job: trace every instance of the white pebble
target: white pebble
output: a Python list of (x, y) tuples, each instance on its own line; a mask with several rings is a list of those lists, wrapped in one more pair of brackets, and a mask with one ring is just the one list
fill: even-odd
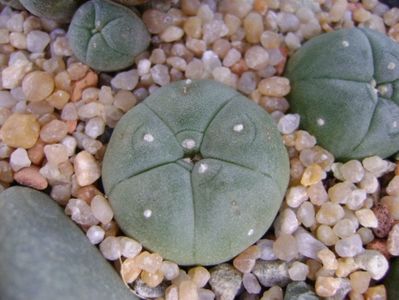
[(107, 200), (102, 196), (100, 195), (95, 195), (91, 201), (91, 209), (93, 213), (94, 216), (103, 224), (107, 224), (112, 220), (113, 216), (113, 212), (111, 207)]
[(277, 259), (277, 258), (273, 251), (273, 246), (274, 240), (262, 239), (258, 241), (257, 244), (261, 251), (261, 254), (260, 259), (265, 260), (273, 260)]
[(104, 239), (105, 233), (104, 229), (97, 225), (94, 225), (90, 227), (86, 233), (86, 235), (88, 238), (91, 244), (95, 245), (99, 243)]
[(102, 241), (100, 245), (100, 250), (104, 257), (109, 260), (113, 261), (119, 259), (121, 255), (121, 250), (120, 239), (116, 237), (110, 236), (109, 236)]
[(297, 261), (295, 261), (288, 269), (288, 273), (291, 280), (296, 281), (302, 281), (306, 280), (306, 278), (309, 272), (309, 267), (305, 264), (301, 262)]
[(86, 123), (85, 130), (85, 134), (94, 139), (103, 134), (105, 129), (105, 124), (104, 120), (100, 117), (96, 117), (91, 119)]
[(286, 114), (288, 115), (284, 115), (278, 122), (277, 126), (279, 131), (283, 134), (289, 134), (293, 133), (296, 129), (298, 129), (300, 121), (300, 116), (297, 114)]
[(97, 161), (95, 159), (89, 152), (85, 151), (80, 151), (76, 156), (74, 161), (75, 173), (77, 181), (80, 186), (84, 186), (89, 185), (95, 182), (101, 175), (101, 171)]
[(137, 70), (133, 69), (132, 70), (118, 73), (111, 81), (111, 85), (115, 88), (117, 89), (132, 90), (135, 88), (138, 82), (139, 78)]
[(67, 148), (65, 145), (61, 144), (52, 144), (44, 146), (44, 151), (46, 158), (49, 163), (57, 166), (59, 164), (64, 162), (68, 160), (68, 153)]
[(369, 272), (371, 276), (374, 280), (378, 280), (382, 278), (386, 273), (389, 267), (388, 261), (383, 254), (376, 250), (365, 250), (364, 252), (355, 257), (355, 262), (363, 269)]
[(73, 198), (69, 200), (67, 205), (65, 209), (66, 214), (71, 216), (71, 219), (77, 223), (84, 226), (88, 226), (97, 225), (98, 221), (94, 216), (89, 205), (83, 200), (79, 199), (75, 199)]
[(257, 294), (261, 291), (261, 287), (256, 277), (256, 276), (251, 273), (245, 273), (242, 280), (244, 288), (246, 289), (248, 293), (253, 294)]
[(141, 76), (149, 73), (151, 66), (151, 61), (147, 59), (141, 59), (138, 63), (138, 67), (137, 65), (138, 71), (138, 75)]
[(13, 171), (16, 172), (21, 169), (27, 167), (31, 166), (31, 162), (28, 156), (28, 154), (26, 150), (22, 148), (17, 148), (16, 150), (11, 153), (10, 160), (10, 165)]
[(286, 196), (286, 201), (289, 207), (296, 208), (298, 207), (305, 201), (309, 198), (306, 187), (302, 186), (294, 186), (288, 189)]
[(27, 39), (27, 49), (31, 52), (36, 53), (40, 53), (44, 51), (47, 46), (50, 42), (50, 37), (46, 32), (35, 30), (28, 32)]
[(358, 234), (354, 234), (354, 235), (348, 237), (340, 240), (336, 243), (335, 248), (336, 253), (340, 256), (343, 257), (353, 257), (360, 253), (364, 251), (361, 238)]
[(374, 213), (371, 209), (367, 208), (365, 208), (355, 211), (355, 214), (358, 219), (360, 224), (365, 227), (370, 228), (377, 228), (378, 226), (378, 220)]
[(75, 152), (77, 146), (77, 142), (75, 138), (71, 136), (67, 136), (60, 142), (66, 147), (68, 156), (71, 156), (76, 153)]
[(345, 180), (348, 180), (349, 182), (356, 183), (360, 182), (363, 178), (365, 173), (365, 171), (362, 165), (359, 161), (355, 160), (350, 160), (342, 165), (340, 168), (340, 171)]
[(136, 256), (140, 253), (142, 249), (142, 245), (135, 240), (131, 238), (125, 237), (120, 237), (119, 244), (120, 242), (121, 255), (127, 258), (135, 257)]

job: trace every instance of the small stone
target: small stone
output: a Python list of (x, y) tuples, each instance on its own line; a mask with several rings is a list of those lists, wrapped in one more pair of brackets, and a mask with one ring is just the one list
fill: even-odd
[(70, 94), (65, 91), (61, 90), (57, 90), (53, 92), (46, 100), (49, 104), (57, 109), (61, 110), (68, 102), (70, 98)]
[(224, 263), (217, 266), (210, 270), (211, 277), (210, 278), (209, 283), (217, 298), (217, 299), (230, 300), (234, 300), (241, 287), (242, 281), (242, 276), (239, 271), (238, 271), (228, 264)]
[(323, 179), (324, 179), (326, 175), (324, 171), (322, 169), (319, 164), (314, 163), (307, 167), (306, 168), (302, 176), (301, 180), (301, 184), (305, 186), (308, 186), (313, 185), (319, 182)]
[(48, 162), (52, 164), (57, 165), (64, 162), (68, 160), (68, 153), (67, 148), (65, 145), (61, 144), (52, 144), (50, 145), (45, 145), (43, 149), (45, 155)]
[(389, 183), (386, 189), (387, 194), (391, 196), (399, 196), (399, 176), (397, 175), (393, 177), (393, 178)]
[(388, 161), (382, 159), (378, 156), (371, 156), (373, 157), (368, 157), (364, 159), (363, 159), (362, 163), (364, 168), (371, 173), (377, 177), (383, 176), (382, 175), (388, 170), (389, 166), (389, 165)]
[(193, 16), (195, 17), (189, 17), (185, 22), (183, 27), (185, 32), (187, 36), (192, 38), (197, 39), (201, 38), (202, 32), (202, 21), (199, 17)]
[(14, 113), (9, 117), (1, 128), (0, 131), (1, 138), (5, 144), (11, 147), (18, 148), (20, 147), (26, 149), (31, 148), (36, 142), (39, 136), (40, 126), (35, 116), (31, 114)]
[(40, 173), (38, 168), (34, 166), (29, 166), (31, 167), (24, 168), (15, 173), (14, 176), (15, 181), (17, 182), (21, 185), (27, 186), (38, 190), (43, 190), (47, 188), (48, 187), (48, 183), (46, 179)]
[(336, 275), (339, 277), (346, 277), (351, 273), (354, 271), (359, 269), (359, 267), (358, 265), (352, 257), (347, 257), (349, 258), (338, 258), (338, 267), (336, 271)]
[[(263, 47), (255, 45), (257, 46), (253, 46), (246, 51), (244, 57), (245, 62), (248, 67), (255, 70), (259, 70), (264, 68), (268, 65), (269, 59), (269, 54)], [(266, 95), (268, 94), (263, 94)]]
[(256, 260), (256, 259), (249, 257), (246, 255), (245, 254), (243, 255), (239, 254), (233, 261), (233, 264), (236, 269), (243, 273), (250, 273), (253, 268), (255, 264)]
[(338, 204), (330, 202), (327, 202), (322, 204), (319, 210), (316, 215), (316, 220), (321, 224), (329, 225), (333, 225), (343, 218), (345, 213), (344, 212), (343, 208)]
[(175, 285), (173, 284), (166, 288), (165, 293), (165, 300), (178, 300), (178, 287)]
[(84, 200), (71, 198), (69, 201), (65, 209), (66, 214), (71, 216), (71, 219), (77, 223), (81, 225), (86, 226), (97, 225), (98, 221), (94, 216), (91, 211), (90, 207)]
[(330, 297), (335, 295), (340, 285), (340, 278), (326, 277), (319, 276), (316, 280), (315, 287), (317, 295), (323, 297)]
[(339, 182), (331, 187), (330, 187), (328, 191), (328, 195), (331, 201), (335, 203), (338, 203), (343, 204), (347, 203), (350, 196), (352, 192), (356, 187), (350, 182), (349, 181), (345, 181), (343, 182)]
[(160, 36), (161, 40), (168, 43), (170, 42), (173, 42), (179, 40), (183, 37), (184, 33), (184, 32), (180, 27), (174, 26), (169, 26), (164, 30)]
[(322, 182), (318, 182), (318, 183), (312, 185), (308, 187), (307, 192), (308, 196), (309, 194), (310, 202), (315, 205), (320, 206), (324, 203), (328, 201), (328, 195), (324, 186)]
[(155, 253), (150, 254), (149, 252), (145, 251), (143, 252), (137, 256), (137, 261), (138, 267), (139, 267), (143, 270), (150, 273), (154, 273), (158, 271), (160, 268), (162, 264), (162, 258), (159, 254)]
[(280, 259), (282, 260), (289, 261), (297, 257), (298, 255), (298, 251), (297, 242), (295, 238), (291, 235), (287, 234), (281, 234), (276, 240), (273, 245), (273, 251), (276, 256)]
[(223, 65), (227, 67), (231, 67), (241, 59), (241, 54), (237, 49), (233, 48), (229, 49), (223, 60)]
[(258, 294), (261, 290), (261, 286), (258, 281), (256, 277), (256, 276), (251, 273), (245, 273), (243, 276), (243, 285), (247, 292), (251, 294)]
[(107, 200), (102, 196), (100, 195), (96, 195), (91, 201), (91, 203), (90, 203), (93, 214), (101, 223), (106, 224), (110, 222), (112, 220), (113, 216), (113, 212), (111, 207)]
[(376, 192), (379, 188), (379, 182), (376, 176), (369, 172), (366, 172), (363, 178), (359, 184), (359, 186), (360, 188), (365, 190), (368, 194), (372, 194)]
[(1, 74), (2, 86), (3, 88), (12, 89), (17, 87), (20, 83), (24, 76), (32, 70), (33, 66), (33, 64), (26, 59), (19, 59), (14, 62), (14, 63), (7, 67), (3, 69)]
[(280, 77), (274, 76), (261, 80), (258, 86), (258, 88), (262, 95), (276, 97), (283, 97), (287, 95), (290, 91), (290, 84), (288, 79), (284, 77)]
[(386, 197), (384, 197), (383, 200), (385, 199), (386, 200), (381, 202), (383, 203), (379, 203), (372, 208), (373, 211), (378, 221), (378, 226), (377, 228), (373, 228), (373, 232), (377, 237), (382, 238), (386, 237), (390, 231), (393, 225), (394, 221), (391, 215), (387, 205), (384, 204), (387, 202)]
[(201, 288), (205, 286), (209, 280), (210, 278), (210, 274), (207, 269), (201, 266), (199, 266), (197, 267), (191, 268), (188, 273), (192, 280), (196, 285), (199, 288)]
[(246, 41), (249, 43), (255, 44), (259, 43), (261, 34), (264, 30), (263, 20), (261, 14), (260, 14), (256, 12), (250, 12), (245, 18), (243, 22), (243, 25), (245, 32)]
[(375, 286), (368, 289), (365, 294), (365, 300), (384, 300), (388, 299), (387, 296), (387, 294), (385, 286), (382, 284)]
[(300, 120), (300, 116), (297, 114), (288, 114), (284, 116), (278, 121), (278, 122), (277, 126), (279, 131), (283, 134), (290, 134), (292, 133), (298, 128)]
[(133, 70), (118, 73), (111, 81), (111, 85), (116, 89), (133, 90), (136, 86), (138, 82), (139, 78), (137, 70), (133, 69)]
[(120, 240), (121, 255), (127, 258), (130, 258), (135, 257), (140, 253), (142, 249), (142, 245), (133, 239), (131, 238), (125, 237), (121, 237)]
[(260, 256), (259, 258), (263, 260), (273, 260), (277, 259), (273, 251), (273, 245), (274, 241), (265, 239), (260, 239), (262, 240), (258, 240), (257, 245), (259, 247), (260, 251)]
[(386, 273), (389, 267), (387, 259), (379, 251), (373, 250), (366, 250), (355, 257), (355, 262), (363, 269), (369, 272), (372, 279), (377, 280), (381, 279)]
[[(71, 97), (71, 101), (75, 102), (76, 101), (82, 98), (82, 93), (85, 89), (89, 87), (93, 87), (97, 86), (98, 82), (98, 75), (94, 71), (90, 71), (86, 73), (86, 74), (83, 78), (79, 80), (74, 82), (72, 89)], [(63, 90), (65, 88), (59, 87)]]
[(399, 256), (399, 224), (395, 224), (389, 233), (387, 241), (387, 249), (391, 255), (398, 256)]
[(181, 283), (179, 286), (179, 300), (198, 300), (198, 294), (197, 287), (194, 282), (190, 281), (191, 280), (187, 280), (182, 282)]
[(86, 235), (88, 238), (91, 244), (95, 245), (98, 244), (103, 241), (105, 234), (104, 230), (99, 226), (95, 225), (94, 225), (90, 227), (86, 233)]
[(133, 289), (134, 294), (143, 299), (153, 299), (158, 297), (162, 297), (165, 293), (166, 286), (165, 284), (161, 284), (155, 287), (151, 287), (147, 285), (144, 281), (139, 278), (133, 282), (132, 291)]
[(148, 272), (143, 270), (140, 275), (141, 281), (142, 279), (144, 283), (151, 288), (154, 288), (158, 286), (163, 280), (163, 273), (160, 271), (159, 270), (153, 273)]
[(256, 276), (260, 283), (265, 287), (271, 287), (277, 285), (282, 287), (286, 285), (290, 282), (290, 278), (288, 272), (288, 267), (287, 263), (279, 260), (273, 261), (268, 261), (258, 260), (256, 263), (252, 273)]
[(367, 228), (361, 227), (357, 232), (360, 236), (362, 240), (363, 245), (365, 245), (369, 243), (374, 240), (374, 235), (371, 229)]
[(141, 270), (137, 265), (137, 260), (134, 258), (128, 258), (121, 264), (121, 268), (120, 272), (122, 278), (125, 283), (129, 284), (135, 281), (139, 276), (141, 272)]
[(59, 142), (67, 135), (68, 131), (68, 127), (65, 122), (55, 119), (43, 126), (40, 132), (40, 136), (41, 140), (47, 143), (55, 143)]
[(378, 222), (377, 218), (372, 210), (367, 208), (365, 208), (355, 211), (356, 216), (358, 219), (360, 224), (365, 227), (372, 228), (377, 228), (378, 226)]
[(344, 164), (340, 167), (340, 171), (345, 180), (348, 180), (349, 182), (356, 183), (360, 182), (363, 178), (365, 174), (365, 171), (362, 165), (359, 161), (355, 160), (350, 160)]
[(41, 101), (45, 99), (50, 96), (54, 89), (54, 81), (51, 75), (45, 72), (41, 71), (33, 71), (24, 77), (22, 84), (22, 90), (26, 97), (26, 99), (32, 102), (36, 102)]
[(359, 235), (358, 234), (354, 234), (354, 235), (348, 237), (340, 240), (336, 243), (335, 248), (336, 253), (342, 257), (353, 257), (362, 252), (364, 249), (362, 245), (362, 241)]
[(338, 267), (338, 262), (336, 258), (334, 253), (329, 249), (328, 248), (324, 248), (317, 253), (318, 258), (320, 259), (323, 265), (323, 268), (329, 270), (336, 270)]
[(80, 151), (76, 156), (74, 161), (74, 165), (76, 177), (78, 182), (80, 186), (88, 185), (93, 183), (101, 176), (101, 172), (100, 168), (98, 164), (94, 158), (89, 152), (85, 151)]
[(10, 158), (10, 165), (13, 171), (16, 172), (23, 168), (28, 167), (31, 165), (31, 162), (28, 156), (28, 155), (27, 151), (23, 148), (18, 148), (12, 152)]
[(309, 228), (310, 227), (314, 225), (315, 225), (316, 221), (315, 214), (315, 209), (311, 202), (307, 201), (306, 201), (298, 208), (297, 213), (298, 222), (299, 220), (304, 226)]
[[(214, 300), (215, 298), (215, 293), (208, 289), (199, 288), (201, 289), (198, 289), (198, 296), (199, 300)], [(166, 298), (165, 300), (167, 300)]]
[(319, 240), (325, 244), (326, 246), (330, 246), (335, 245), (335, 244), (338, 240), (339, 239), (335, 232), (332, 229), (332, 228), (326, 225), (320, 225), (317, 229), (316, 233), (318, 240)]
[(170, 82), (170, 78), (168, 68), (167, 66), (159, 64), (156, 64), (156, 65), (152, 67), (150, 71), (152, 78), (156, 84), (160, 85), (161, 86), (168, 84)]
[(350, 274), (350, 281), (352, 288), (353, 291), (357, 293), (362, 294), (366, 292), (369, 286), (371, 278), (370, 274), (367, 272), (361, 271), (357, 271)]
[[(312, 288), (312, 287), (304, 282), (292, 282), (287, 285), (285, 293), (284, 300), (319, 300), (319, 297), (317, 297)], [(282, 299), (282, 295), (281, 293), (281, 297), (261, 299), (262, 300), (277, 300)]]
[(27, 35), (27, 48), (30, 52), (37, 53), (43, 52), (47, 46), (50, 42), (50, 36), (45, 32), (37, 30), (31, 30)]
[(288, 271), (290, 279), (294, 281), (305, 281), (309, 272), (309, 267), (305, 264), (301, 262), (297, 261), (296, 261), (289, 267)]
[(101, 252), (106, 259), (113, 261), (119, 259), (121, 255), (120, 243), (118, 238), (110, 236), (108, 237), (107, 237), (101, 242), (100, 247), (99, 246)]
[(325, 245), (314, 237), (313, 235), (304, 229), (300, 227), (295, 233), (294, 235), (297, 242), (298, 250), (301, 255), (317, 260), (317, 254), (321, 249), (325, 248)]

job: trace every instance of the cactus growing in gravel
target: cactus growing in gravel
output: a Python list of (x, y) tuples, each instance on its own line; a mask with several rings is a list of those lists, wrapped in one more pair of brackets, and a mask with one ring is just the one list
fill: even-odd
[(291, 81), (291, 91), (289, 98), (292, 111), (300, 114), (302, 127), (317, 137), (318, 143), (334, 154), (338, 160), (359, 159), (367, 156), (376, 155), (387, 157), (399, 150), (399, 45), (381, 33), (367, 29), (352, 28), (324, 34), (313, 39), (304, 44), (289, 60), (285, 75)]
[(114, 71), (126, 68), (134, 63), (135, 56), (147, 48), (150, 41), (150, 36), (144, 24), (138, 16), (130, 9), (122, 5), (106, 0), (93, 0), (87, 2), (80, 7), (74, 15), (68, 31), (68, 38), (72, 49), (76, 57), (93, 68), (100, 71)]
[(60, 22), (67, 23), (70, 21), (73, 14), (78, 7), (82, 0), (61, 0), (57, 1), (51, 0), (18, 0), (24, 7), (26, 9), (31, 13), (37, 16), (52, 19)]
[(113, 133), (103, 161), (103, 183), (119, 225), (125, 233), (139, 240), (146, 247), (182, 265), (198, 264), (209, 265), (228, 260), (260, 238), (270, 226), (280, 206), (289, 178), (289, 166), (287, 153), (280, 136), (272, 120), (265, 111), (234, 90), (222, 84), (207, 80), (192, 81), (188, 80), (173, 83), (158, 90), (126, 114), (118, 123)]

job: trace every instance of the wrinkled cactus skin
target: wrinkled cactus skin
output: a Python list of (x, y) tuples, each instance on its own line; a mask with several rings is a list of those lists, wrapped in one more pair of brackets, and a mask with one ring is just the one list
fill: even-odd
[(44, 193), (25, 187), (14, 186), (3, 191), (0, 195), (0, 299), (9, 300), (123, 300), (138, 300), (123, 283), (115, 270), (104, 258), (95, 246), (91, 245), (87, 238), (80, 228), (70, 220), (56, 202)]
[(78, 5), (84, 1), (80, 0), (61, 0), (57, 1), (51, 0), (19, 0), (26, 10), (35, 15), (41, 17), (52, 19), (60, 22), (67, 23), (71, 20), (71, 18), (76, 10), (80, 6)]
[[(119, 225), (126, 234), (139, 240), (146, 247), (182, 265), (191, 265), (195, 264), (210, 265), (228, 260), (260, 238), (270, 226), (280, 206), (289, 178), (289, 165), (287, 153), (280, 135), (268, 114), (254, 103), (227, 86), (210, 80), (187, 81), (173, 83), (158, 90), (126, 114), (118, 123), (113, 133), (103, 161), (103, 183)], [(183, 158), (193, 158), (192, 163)]]
[(72, 50), (77, 58), (91, 67), (99, 71), (114, 71), (126, 68), (134, 63), (134, 57), (143, 51), (148, 47), (150, 40), (150, 36), (144, 24), (138, 16), (130, 9), (122, 5), (106, 0), (93, 0), (87, 2), (80, 7), (74, 15), (68, 30), (68, 37)]
[(352, 28), (324, 34), (313, 39), (304, 44), (289, 60), (285, 75), (290, 79), (291, 89), (289, 96), (290, 105), (293, 112), (299, 113), (301, 117), (301, 126), (317, 137), (318, 143), (334, 154), (338, 160), (360, 159), (372, 155), (377, 155), (386, 158), (399, 150), (399, 45), (381, 33), (367, 29), (360, 29)]

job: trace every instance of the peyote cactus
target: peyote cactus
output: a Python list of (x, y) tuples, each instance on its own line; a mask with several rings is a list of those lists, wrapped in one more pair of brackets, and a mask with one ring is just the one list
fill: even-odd
[(189, 80), (173, 83), (158, 90), (126, 114), (119, 122), (113, 133), (103, 161), (103, 183), (119, 225), (125, 233), (139, 240), (146, 247), (182, 265), (202, 264), (209, 265), (228, 260), (261, 237), (270, 226), (280, 206), (289, 179), (289, 166), (287, 153), (280, 136), (271, 118), (262, 109), (234, 90), (217, 82), (206, 80), (193, 81)]
[(0, 194), (0, 299), (9, 300), (74, 300), (80, 299), (113, 300), (134, 300), (138, 299), (126, 288), (113, 268), (102, 256), (96, 247), (91, 245), (84, 233), (68, 218), (54, 200), (45, 194), (29, 188), (16, 186), (7, 189)]
[(300, 114), (302, 127), (317, 137), (318, 143), (334, 154), (338, 160), (360, 159), (367, 156), (376, 155), (387, 157), (399, 150), (399, 45), (380, 33), (367, 29), (352, 28), (324, 34), (313, 39), (304, 44), (289, 60), (285, 75), (291, 81), (291, 91), (289, 98), (292, 111)]
[(57, 1), (49, 0), (18, 0), (24, 7), (26, 9), (31, 13), (39, 17), (43, 17), (55, 20), (59, 22), (67, 23), (70, 21), (73, 14), (78, 7), (82, 0), (61, 0)]
[(150, 36), (144, 24), (138, 16), (130, 9), (122, 5), (106, 0), (93, 0), (87, 2), (80, 7), (76, 12), (69, 27), (68, 34), (70, 45), (76, 57), (93, 68), (100, 71), (116, 71), (128, 67), (134, 63), (134, 57), (148, 47), (150, 40)]

